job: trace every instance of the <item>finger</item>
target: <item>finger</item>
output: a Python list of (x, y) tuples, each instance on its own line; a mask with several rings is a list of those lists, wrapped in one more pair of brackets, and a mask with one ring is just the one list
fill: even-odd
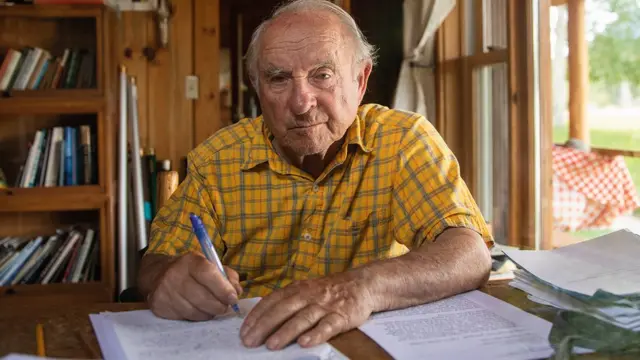
[(253, 307), (249, 313), (245, 318), (241, 327), (240, 332), (241, 336), (244, 336), (247, 331), (252, 328), (257, 321), (262, 315), (265, 311), (269, 310), (272, 306), (284, 299), (284, 290), (277, 290), (263, 298)]
[(242, 295), (243, 291), (243, 289), (240, 283), (232, 283), (232, 284), (238, 295), (238, 296)]
[(283, 325), (272, 335), (267, 339), (266, 344), (270, 350), (277, 350), (286, 346), (301, 334), (315, 326), (328, 312), (320, 306), (313, 304), (315, 305), (310, 305), (301, 310)]
[(150, 307), (150, 309), (154, 315), (158, 317), (170, 320), (181, 320), (184, 318), (176, 312), (172, 307)]
[(238, 282), (239, 284), (239, 274), (232, 268), (227, 266), (223, 266), (226, 274), (230, 282)]
[(347, 330), (348, 330), (348, 323), (345, 317), (337, 313), (331, 313), (320, 320), (316, 326), (311, 330), (299, 337), (298, 340), (299, 345), (303, 347), (311, 347), (326, 342), (333, 337)]
[(196, 281), (192, 280), (186, 282), (183, 288), (183, 297), (189, 301), (192, 305), (202, 312), (214, 316), (224, 314), (228, 309), (228, 305), (222, 303), (214, 296), (209, 291), (209, 290)]
[(148, 299), (149, 307), (153, 314), (161, 318), (172, 320), (179, 320), (183, 318), (174, 310), (170, 300), (166, 292), (158, 291), (154, 291)]
[(236, 291), (238, 295), (238, 296), (242, 295), (243, 290), (241, 284), (240, 286), (239, 274), (233, 269), (227, 266), (224, 266), (225, 270), (225, 271), (230, 282)]
[(253, 326), (244, 331), (241, 328), (241, 336), (243, 341), (246, 346), (251, 347), (259, 346), (275, 331), (286, 321), (292, 316), (307, 305), (306, 301), (299, 296), (293, 296), (280, 301), (273, 302), (273, 300), (268, 303), (269, 308), (263, 307), (260, 312), (261, 315), (256, 318)]
[(174, 311), (180, 315), (182, 319), (194, 321), (201, 321), (208, 320), (212, 318), (212, 316), (203, 312), (198, 309), (192, 304), (184, 297), (178, 292), (172, 292), (172, 297), (171, 299), (173, 306)]
[(237, 303), (238, 297), (236, 290), (215, 265), (210, 262), (203, 257), (197, 256), (189, 265), (189, 271), (192, 277), (206, 288), (222, 303), (228, 305)]

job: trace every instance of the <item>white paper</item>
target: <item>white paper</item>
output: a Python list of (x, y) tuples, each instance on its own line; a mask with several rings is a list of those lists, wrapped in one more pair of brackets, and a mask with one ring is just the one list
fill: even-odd
[(477, 360), (486, 359), (497, 360), (502, 359), (519, 360), (546, 358), (554, 353), (547, 339), (552, 326), (550, 322), (526, 312), (503, 301), (478, 291), (472, 291), (432, 303), (373, 315), (360, 329), (396, 359), (470, 359)]
[(596, 307), (566, 293), (558, 291), (553, 288), (538, 281), (525, 271), (517, 270), (515, 279), (508, 284), (511, 286), (521, 290), (529, 294), (529, 299), (540, 304), (547, 305), (562, 309), (581, 312), (623, 328), (635, 331), (640, 331), (640, 311), (629, 307), (614, 306), (608, 307)]
[[(333, 360), (347, 358), (327, 343), (308, 349), (304, 349), (294, 343), (281, 351), (270, 351), (264, 346), (257, 348), (247, 348), (242, 343), (238, 332), (243, 320), (231, 311), (224, 316), (208, 321), (199, 322), (183, 321), (176, 321), (158, 318), (149, 309), (124, 312), (109, 312), (90, 315), (97, 336), (104, 356), (105, 360), (126, 359), (134, 360), (141, 359), (210, 359), (214, 358), (227, 359), (296, 359)], [(242, 299), (239, 304), (242, 313), (246, 315), (257, 302), (260, 298)]]
[(627, 230), (620, 230), (594, 239), (552, 250), (542, 251), (504, 249), (505, 254), (521, 267), (540, 279), (561, 289), (585, 295), (590, 297), (599, 289), (620, 295), (625, 295), (640, 292), (640, 237)]

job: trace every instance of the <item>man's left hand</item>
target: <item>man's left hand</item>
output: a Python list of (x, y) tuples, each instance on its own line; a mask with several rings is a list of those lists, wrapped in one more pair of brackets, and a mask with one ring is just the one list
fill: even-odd
[(326, 277), (295, 282), (284, 288), (275, 291), (262, 299), (252, 310), (245, 319), (240, 331), (243, 343), (249, 347), (256, 347), (266, 343), (268, 349), (275, 350), (283, 348), (296, 339), (300, 346), (308, 347), (320, 344), (327, 341), (334, 336), (360, 326), (367, 320), (373, 309), (373, 301), (365, 285), (356, 279), (355, 272), (346, 272)]

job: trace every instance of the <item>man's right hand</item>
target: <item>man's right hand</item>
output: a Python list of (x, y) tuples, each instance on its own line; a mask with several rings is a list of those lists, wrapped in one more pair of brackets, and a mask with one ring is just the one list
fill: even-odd
[(224, 267), (229, 280), (227, 280), (214, 264), (208, 261), (202, 254), (194, 253), (189, 253), (176, 258), (165, 257), (167, 261), (165, 266), (144, 266), (145, 258), (141, 267), (141, 271), (146, 270), (150, 272), (156, 270), (160, 274), (155, 274), (153, 283), (147, 297), (147, 301), (151, 311), (157, 316), (167, 319), (201, 321), (208, 320), (227, 311), (229, 306), (238, 301), (238, 295), (242, 293), (238, 272), (226, 266)]

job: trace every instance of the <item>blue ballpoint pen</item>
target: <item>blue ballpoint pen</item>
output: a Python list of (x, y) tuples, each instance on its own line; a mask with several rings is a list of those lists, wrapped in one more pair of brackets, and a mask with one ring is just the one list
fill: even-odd
[[(201, 246), (203, 252), (205, 256), (210, 262), (215, 263), (218, 268), (225, 278), (229, 280), (227, 275), (219, 258), (212, 244), (201, 219), (196, 215), (190, 212), (190, 218), (192, 225), (193, 230)], [(232, 304), (231, 306), (236, 313), (241, 316), (240, 310), (237, 304)]]

